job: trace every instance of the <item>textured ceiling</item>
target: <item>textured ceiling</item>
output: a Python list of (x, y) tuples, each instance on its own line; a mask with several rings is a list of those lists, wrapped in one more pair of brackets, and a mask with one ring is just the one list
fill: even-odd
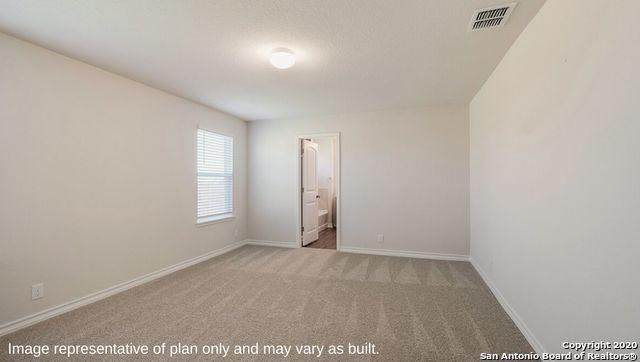
[[(492, 0), (224, 0), (217, 1), (167, 0), (107, 1), (102, 0), (0, 0), (0, 30), (113, 72), (249, 120), (280, 118), (467, 102), (487, 78), (512, 43), (541, 6), (544, 0), (521, 0), (506, 25), (502, 28), (469, 33), (467, 27), (474, 9), (509, 2)], [(267, 58), (269, 51), (276, 47), (289, 47), (298, 55), (297, 65), (288, 70), (277, 70), (270, 65)]]

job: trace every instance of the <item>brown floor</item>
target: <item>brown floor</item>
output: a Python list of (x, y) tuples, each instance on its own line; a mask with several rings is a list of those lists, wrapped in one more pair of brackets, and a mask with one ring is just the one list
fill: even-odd
[(319, 233), (319, 239), (316, 241), (306, 246), (310, 248), (327, 249), (336, 249), (336, 228), (326, 228)]
[[(169, 348), (179, 344), (200, 346), (196, 354), (175, 356), (170, 361), (209, 361), (213, 359), (228, 361), (283, 361), (282, 355), (260, 353), (256, 355), (233, 353), (234, 345), (281, 345), (290, 346), (313, 345), (326, 346), (321, 357), (299, 354), (293, 346), (287, 361), (415, 361), (454, 362), (477, 361), (482, 353), (526, 353), (532, 349), (470, 263), (343, 253), (330, 250), (303, 248), (290, 249), (259, 246), (244, 246), (227, 253), (0, 338), (0, 361), (116, 361), (143, 360), (164, 361), (170, 359)], [(166, 342), (167, 354), (149, 355), (74, 355), (70, 358), (52, 352), (37, 359), (30, 355), (8, 355), (8, 345), (48, 345), (53, 352), (54, 346), (103, 345), (145, 345), (151, 348)], [(214, 346), (219, 342), (231, 347), (230, 355), (203, 354), (203, 346)], [(363, 351), (363, 355), (348, 355), (348, 343), (359, 346), (372, 342), (376, 347), (375, 353)], [(344, 355), (331, 354), (327, 351), (331, 345), (345, 345)]]

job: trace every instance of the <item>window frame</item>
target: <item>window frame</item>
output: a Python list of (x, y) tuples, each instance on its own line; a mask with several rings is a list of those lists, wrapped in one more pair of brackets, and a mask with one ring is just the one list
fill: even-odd
[[(230, 220), (235, 218), (235, 199), (234, 195), (235, 167), (235, 141), (234, 136), (217, 131), (214, 131), (198, 126), (196, 130), (196, 211), (196, 226), (204, 226)], [(199, 181), (200, 173), (206, 173), (199, 170), (199, 162), (200, 156), (198, 144), (199, 143), (200, 131), (211, 133), (218, 136), (226, 137), (231, 139), (231, 175), (219, 174), (224, 177), (230, 177), (231, 181), (230, 183), (231, 187), (230, 191), (231, 203), (231, 208), (229, 212), (227, 212), (199, 217), (198, 214), (198, 203), (200, 199)]]

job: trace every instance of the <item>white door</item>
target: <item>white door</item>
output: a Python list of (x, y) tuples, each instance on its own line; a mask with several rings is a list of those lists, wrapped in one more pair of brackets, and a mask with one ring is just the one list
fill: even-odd
[(318, 157), (318, 145), (308, 140), (303, 140), (302, 147), (302, 189), (302, 237), (303, 247), (314, 241), (318, 240), (318, 180), (317, 175)]

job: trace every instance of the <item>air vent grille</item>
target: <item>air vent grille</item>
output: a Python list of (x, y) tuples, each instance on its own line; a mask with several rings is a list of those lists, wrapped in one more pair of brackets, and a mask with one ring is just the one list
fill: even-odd
[(469, 25), (469, 31), (475, 31), (490, 28), (499, 27), (505, 24), (507, 20), (517, 3), (512, 3), (504, 5), (495, 6), (488, 8), (480, 9), (475, 11)]

